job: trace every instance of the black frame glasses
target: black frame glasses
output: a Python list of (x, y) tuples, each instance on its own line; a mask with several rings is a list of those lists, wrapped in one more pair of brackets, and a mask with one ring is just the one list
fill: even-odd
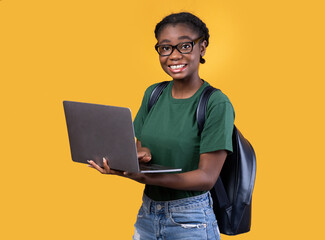
[[(182, 42), (176, 45), (162, 44), (158, 45), (158, 44), (155, 45), (155, 49), (161, 57), (162, 56), (170, 56), (174, 51), (176, 49), (182, 54), (188, 54), (192, 52), (195, 44), (196, 44), (205, 37), (203, 37), (203, 36), (193, 41), (186, 42)], [(170, 53), (166, 54), (162, 54), (160, 50), (161, 48), (162, 47), (170, 47), (171, 49)], [(182, 49), (182, 45), (183, 46), (187, 44), (189, 44), (191, 45), (191, 49), (190, 50), (186, 49)]]

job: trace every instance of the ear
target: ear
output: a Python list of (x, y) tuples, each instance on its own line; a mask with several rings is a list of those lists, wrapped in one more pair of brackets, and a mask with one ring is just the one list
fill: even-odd
[(207, 41), (205, 39), (200, 45), (200, 55), (203, 57), (205, 54), (207, 45)]

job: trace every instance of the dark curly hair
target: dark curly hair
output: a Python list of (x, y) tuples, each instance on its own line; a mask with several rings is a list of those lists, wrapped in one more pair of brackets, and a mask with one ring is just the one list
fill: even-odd
[[(200, 41), (206, 40), (207, 44), (208, 47), (209, 43), (209, 37), (210, 37), (208, 28), (207, 28), (205, 23), (200, 19), (196, 16), (188, 12), (179, 12), (181, 13), (177, 13), (169, 15), (164, 18), (157, 24), (154, 33), (157, 40), (159, 35), (166, 25), (170, 24), (175, 25), (179, 23), (181, 23), (185, 24), (193, 30), (199, 34), (199, 36), (203, 36), (203, 39)], [(205, 63), (205, 58), (204, 60), (202, 56), (200, 58), (200, 63)]]

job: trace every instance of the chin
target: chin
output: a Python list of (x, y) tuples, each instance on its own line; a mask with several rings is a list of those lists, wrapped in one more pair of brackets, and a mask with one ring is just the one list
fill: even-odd
[(182, 80), (186, 79), (186, 77), (176, 76), (172, 76), (173, 80)]

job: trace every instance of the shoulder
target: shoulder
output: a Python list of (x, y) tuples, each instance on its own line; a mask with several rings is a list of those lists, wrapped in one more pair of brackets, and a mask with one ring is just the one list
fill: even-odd
[(159, 83), (155, 83), (151, 85), (147, 88), (145, 92), (145, 96), (149, 97), (154, 89), (161, 83), (163, 82), (157, 82)]
[(229, 111), (233, 113), (234, 115), (234, 109), (232, 104), (230, 100), (227, 95), (222, 92), (221, 90), (217, 89), (217, 90), (213, 92), (209, 99), (207, 107), (207, 111), (210, 112), (218, 109), (219, 112), (222, 108), (223, 110), (224, 111)]
[(226, 94), (225, 94), (219, 89), (217, 89), (217, 90), (213, 92), (209, 99), (209, 100), (208, 104), (210, 105), (227, 104), (231, 104), (231, 102)]

